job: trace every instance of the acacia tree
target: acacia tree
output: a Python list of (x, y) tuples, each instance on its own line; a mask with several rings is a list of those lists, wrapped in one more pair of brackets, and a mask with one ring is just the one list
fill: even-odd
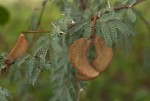
[[(18, 41), (12, 50), (7, 56), (1, 57), (1, 75), (3, 76), (7, 75), (11, 78), (13, 73), (18, 74), (14, 71), (19, 68), (19, 75), (14, 76), (20, 76), (18, 83), (23, 82), (21, 79), (25, 74), (27, 78), (23, 86), (27, 86), (26, 84), (27, 80), (34, 86), (35, 83), (40, 74), (46, 71), (51, 71), (47, 73), (49, 73), (50, 77), (50, 83), (53, 85), (52, 90), (53, 88), (52, 96), (49, 101), (80, 101), (81, 94), (86, 86), (87, 81), (94, 79), (100, 76), (109, 66), (113, 59), (113, 48), (124, 45), (124, 43), (130, 41), (135, 35), (132, 28), (136, 20), (136, 16), (134, 10), (131, 8), (146, 0), (127, 0), (123, 2), (119, 2), (116, 6), (112, 7), (108, 0), (105, 4), (106, 7), (102, 7), (100, 0), (93, 0), (89, 1), (85, 0), (76, 1), (64, 0), (56, 0), (52, 2), (56, 3), (63, 11), (63, 17), (59, 19), (52, 23), (53, 27), (53, 31), (37, 31), (41, 21), (43, 14), (45, 6), (48, 1), (44, 0), (42, 10), (38, 21), (33, 31), (27, 31), (23, 32), (18, 39)], [(13, 98), (5, 88), (0, 88), (0, 101), (7, 101), (7, 97), (11, 96), (10, 98), (13, 99)], [(28, 33), (42, 33), (39, 35), (32, 38), (28, 36)]]

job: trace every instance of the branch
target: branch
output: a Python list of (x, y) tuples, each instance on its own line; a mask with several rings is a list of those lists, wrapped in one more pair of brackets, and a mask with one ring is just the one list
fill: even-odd
[(36, 27), (36, 29), (40, 26), (43, 14), (44, 14), (44, 9), (45, 11), (46, 4), (48, 0), (44, 0), (42, 4), (42, 9), (40, 13), (40, 14)]
[(114, 10), (118, 10), (125, 9), (132, 7), (144, 1), (147, 1), (145, 0), (137, 0), (132, 6), (128, 5), (121, 5), (113, 8)]
[[(130, 5), (120, 5), (116, 7), (113, 8), (113, 10), (118, 11), (119, 10), (131, 8), (140, 3), (144, 1), (147, 1), (145, 0), (137, 0), (134, 4)], [(93, 19), (94, 18), (90, 19), (93, 20)], [(103, 12), (106, 13), (108, 12)]]
[(93, 40), (94, 36), (95, 28), (96, 24), (97, 16), (94, 16), (94, 21), (93, 22), (91, 34), (90, 38), (92, 38)]
[(27, 33), (50, 33), (52, 31), (23, 31), (22, 33), (26, 34)]
[[(114, 7), (113, 9), (116, 11), (120, 10), (125, 9), (131, 8), (140, 3), (144, 1), (147, 1), (145, 0), (138, 0), (132, 5), (122, 5)], [(75, 26), (77, 24), (75, 23), (73, 24), (68, 26), (68, 28), (71, 28)], [(93, 21), (94, 19), (94, 17), (93, 17), (89, 20)], [(97, 17), (97, 21), (99, 19), (98, 15)], [(104, 12), (104, 14), (106, 13), (108, 12)]]

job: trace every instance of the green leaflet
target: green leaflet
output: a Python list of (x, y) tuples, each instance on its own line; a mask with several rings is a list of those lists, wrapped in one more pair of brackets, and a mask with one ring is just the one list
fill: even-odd
[[(50, 49), (49, 53), (52, 60), (52, 63), (53, 65), (56, 66), (60, 52), (62, 52), (62, 49), (60, 45), (56, 40), (54, 41), (52, 41), (50, 47), (52, 47), (52, 49)], [(56, 41), (56, 42), (55, 41)]]
[(86, 25), (89, 21), (87, 20), (82, 20), (81, 22), (77, 23), (70, 29), (69, 30), (70, 35), (76, 34), (74, 33), (80, 30), (80, 29)]
[(49, 36), (42, 35), (37, 41), (36, 43), (32, 48), (32, 49), (33, 56), (37, 56), (36, 55), (45, 45), (49, 44), (50, 38), (49, 40)]
[(60, 42), (62, 43), (60, 43), (63, 48), (67, 47), (67, 40), (66, 42), (67, 35), (66, 34), (62, 34), (60, 37)]
[(37, 68), (35, 68), (33, 74), (32, 72), (32, 77), (30, 77), (29, 81), (34, 87), (34, 85), (36, 81), (36, 80), (40, 74), (41, 73), (41, 69)]
[(53, 48), (56, 53), (58, 53), (62, 52), (62, 48), (60, 44), (59, 45), (59, 40), (61, 40), (57, 37), (59, 36), (55, 36), (55, 38), (54, 36), (51, 42)]
[(34, 86), (34, 84), (38, 76), (40, 75), (41, 71), (40, 67), (38, 66), (40, 66), (39, 63), (39, 62), (35, 57), (31, 56), (27, 61), (26, 65), (27, 71), (26, 70), (26, 75), (28, 78), (30, 83)]
[(113, 22), (109, 22), (108, 24), (108, 28), (109, 27), (112, 39), (113, 44), (114, 43), (117, 43), (118, 37), (117, 33), (118, 35), (117, 30), (115, 27)]
[(92, 23), (90, 22), (86, 24), (83, 28), (83, 35), (82, 33), (83, 37), (88, 38), (90, 37), (92, 28)]
[(104, 23), (104, 24), (101, 25), (101, 28), (102, 36), (105, 40), (108, 45), (111, 46), (112, 46), (113, 40), (112, 42), (111, 33), (109, 27), (107, 27), (108, 25)]
[(24, 62), (31, 56), (27, 53), (25, 54), (16, 61), (15, 63), (18, 67), (24, 63)]
[(109, 13), (107, 13), (101, 16), (100, 17), (100, 21), (99, 19), (100, 23), (104, 23), (108, 21), (115, 20), (122, 20), (123, 18), (122, 14), (113, 12)]
[(52, 68), (55, 64), (56, 58), (55, 59), (55, 54), (53, 50), (52, 43), (50, 43), (48, 52), (49, 54), (50, 63), (52, 64)]
[(132, 9), (128, 9), (127, 14), (127, 16), (131, 22), (131, 23), (135, 23), (136, 19), (136, 16)]
[(98, 19), (96, 24), (95, 31), (95, 35), (100, 35), (101, 33), (101, 24), (100, 19)]
[(126, 37), (130, 36), (131, 34), (131, 32), (128, 26), (129, 25), (127, 25), (121, 21), (116, 21), (114, 24), (115, 28), (116, 28)]
[(39, 65), (41, 69), (45, 68), (46, 60), (46, 56), (49, 48), (48, 44), (47, 46), (43, 47), (39, 53), (38, 54), (39, 58), (40, 57), (39, 61)]
[(32, 77), (32, 74), (34, 70), (36, 62), (35, 61), (35, 57), (31, 56), (30, 57), (26, 62), (25, 64), (27, 69), (26, 74), (27, 77), (30, 78)]

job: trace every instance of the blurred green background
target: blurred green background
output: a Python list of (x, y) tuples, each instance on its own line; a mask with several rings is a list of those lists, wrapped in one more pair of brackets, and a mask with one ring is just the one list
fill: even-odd
[[(150, 101), (150, 1), (149, 0), (137, 5), (135, 8), (137, 12), (137, 21), (134, 26), (134, 30), (136, 34), (134, 41), (134, 44), (132, 48), (127, 50), (124, 50), (120, 48), (114, 48), (114, 58), (112, 63), (108, 70), (104, 73), (98, 78), (94, 80), (88, 82), (88, 85), (82, 95), (81, 101)], [(42, 7), (42, 0), (0, 0), (0, 54), (7, 54), (12, 48), (15, 44), (18, 37), (22, 31), (28, 31), (34, 29), (34, 25), (38, 22), (36, 22), (39, 17), (40, 12)], [(51, 87), (49, 83), (49, 79), (48, 72), (41, 74), (38, 80), (34, 87), (26, 82), (26, 80), (22, 81), (18, 78), (21, 74), (17, 73), (18, 77), (10, 78), (11, 80), (4, 78), (0, 78), (0, 86), (4, 87), (12, 91), (14, 97), (14, 101), (47, 101), (51, 95)], [(62, 16), (61, 13), (62, 13), (58, 6), (53, 3), (48, 2), (46, 6), (42, 20), (41, 25), (37, 30), (51, 30), (52, 26), (50, 23)], [(111, 3), (114, 4), (117, 0), (112, 0)], [(13, 75), (12, 73), (8, 75)], [(16, 75), (16, 70), (15, 73)]]

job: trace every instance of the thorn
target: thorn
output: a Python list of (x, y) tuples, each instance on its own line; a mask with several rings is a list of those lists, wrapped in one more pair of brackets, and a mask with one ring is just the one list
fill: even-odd
[(60, 34), (64, 34), (65, 36), (66, 33), (62, 31), (61, 30)]
[(83, 92), (85, 90), (82, 88), (80, 88), (80, 92)]
[(73, 20), (71, 20), (71, 24), (75, 24), (76, 22)]
[(53, 24), (55, 23), (51, 23), (54, 28), (55, 28), (57, 27)]
[(100, 17), (101, 15), (101, 11), (99, 11), (97, 16)]
[(63, 14), (60, 14), (64, 16), (65, 16), (64, 12)]

